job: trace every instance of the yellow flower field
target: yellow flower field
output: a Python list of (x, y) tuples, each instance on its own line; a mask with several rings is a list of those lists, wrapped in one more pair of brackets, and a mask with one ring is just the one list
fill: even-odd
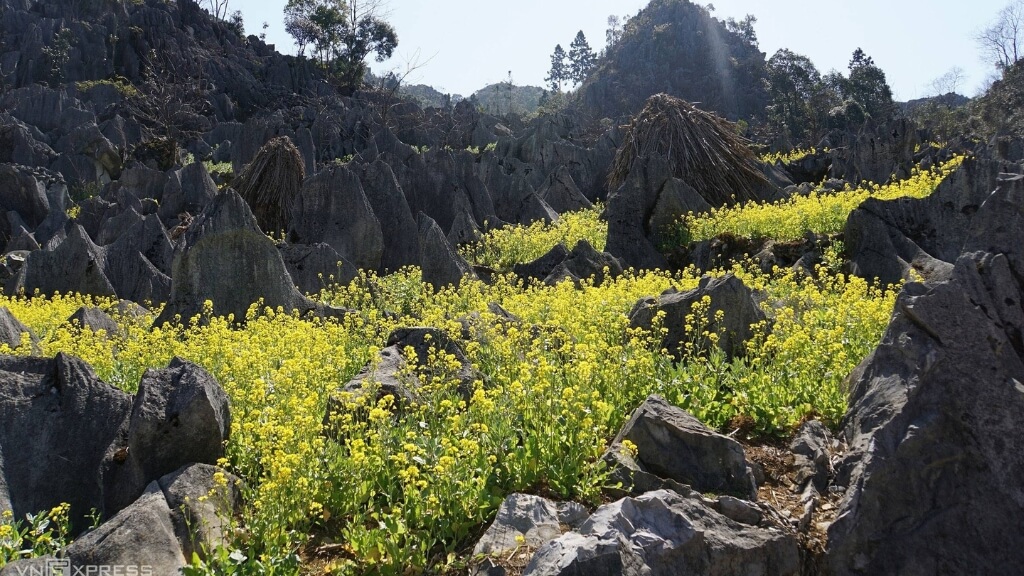
[[(699, 281), (693, 274), (642, 273), (576, 289), (572, 283), (525, 287), (509, 276), (491, 286), (475, 281), (434, 294), (422, 283), (415, 268), (385, 278), (363, 276), (351, 285), (322, 292), (321, 299), (360, 310), (344, 323), (301, 319), (276, 311), (251, 312), (243, 328), (217, 317), (178, 328), (148, 329), (154, 316), (119, 317), (120, 334), (95, 334), (62, 324), (79, 306), (91, 303), (112, 311), (114, 302), (71, 296), (0, 299), (41, 338), (35, 353), (50, 356), (61, 350), (84, 358), (110, 384), (133, 392), (143, 371), (179, 356), (203, 365), (224, 386), (232, 401), (233, 419), (226, 466), (246, 481), (246, 506), (230, 549), (221, 550), (208, 565), (197, 564), (197, 572), (296, 573), (314, 559), (338, 574), (408, 574), (459, 569), (467, 560), (462, 553), (509, 492), (530, 491), (596, 503), (607, 473), (597, 460), (632, 409), (649, 394), (658, 392), (717, 428), (745, 420), (756, 435), (785, 435), (810, 414), (835, 425), (845, 408), (842, 380), (875, 343), (888, 321), (895, 293), (822, 269), (818, 282), (781, 271), (767, 275), (737, 267), (734, 271), (763, 292), (774, 329), (757, 337), (746, 360), (727, 361), (719, 354), (696, 354), (678, 366), (652, 344), (655, 335), (628, 330), (627, 313), (636, 300), (674, 286), (684, 291)], [(376, 355), (392, 328), (404, 325), (433, 325), (460, 339), (461, 319), (470, 319), (472, 339), (462, 342), (468, 356), (484, 376), (467, 404), (455, 391), (451, 358), (435, 357), (416, 404), (399, 414), (393, 400), (353, 399), (332, 423), (342, 441), (328, 440), (322, 426), (328, 398)], [(521, 324), (503, 324), (487, 309), (493, 301), (521, 319)], [(314, 555), (318, 545), (338, 543), (325, 558)], [(15, 353), (33, 353), (27, 340)]]
[(848, 186), (845, 190), (833, 193), (817, 190), (806, 196), (796, 196), (774, 203), (749, 203), (738, 206), (718, 208), (705, 215), (688, 215), (679, 225), (688, 231), (684, 236), (694, 241), (707, 240), (725, 234), (747, 238), (770, 238), (781, 241), (801, 239), (808, 231), (823, 234), (835, 234), (841, 232), (850, 213), (869, 197), (887, 200), (903, 197), (922, 198), (931, 194), (939, 184), (963, 162), (965, 156), (956, 156), (945, 163), (929, 170), (915, 170), (910, 178), (885, 185), (878, 185), (866, 182), (854, 189)]

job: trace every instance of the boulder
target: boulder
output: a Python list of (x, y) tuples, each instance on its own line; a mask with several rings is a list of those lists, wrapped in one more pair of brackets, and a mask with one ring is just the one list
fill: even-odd
[(812, 483), (819, 493), (824, 493), (828, 486), (829, 481), (833, 473), (831, 458), (833, 440), (827, 428), (819, 420), (810, 420), (801, 425), (789, 447), (794, 456), (793, 464), (796, 487), (797, 491), (801, 491), (805, 488), (807, 483)]
[(72, 570), (77, 566), (95, 566), (116, 567), (127, 570), (149, 571), (152, 576), (169, 576), (180, 574), (182, 569), (188, 565), (175, 532), (171, 510), (158, 483), (154, 480), (136, 501), (102, 524), (97, 529), (86, 534), (68, 546), (64, 554)]
[(195, 364), (176, 358), (164, 369), (146, 371), (142, 377), (132, 405), (127, 443), (130, 460), (139, 467), (146, 478), (158, 478), (192, 462), (215, 463), (224, 456), (224, 445), (230, 433), (231, 416), (227, 395), (213, 377)]
[(50, 204), (46, 191), (46, 185), (32, 174), (29, 169), (11, 164), (0, 164), (0, 212), (15, 211), (31, 231), (41, 223), (50, 211)]
[(568, 168), (563, 165), (550, 174), (546, 182), (537, 192), (537, 196), (559, 214), (567, 212), (573, 212), (591, 208), (593, 204), (577, 187)]
[[(442, 330), (430, 327), (407, 327), (395, 329), (389, 336), (386, 345), (391, 346), (404, 353), (409, 346), (415, 353), (417, 371), (429, 378), (442, 378), (453, 381), (457, 384), (457, 390), (467, 401), (472, 395), (476, 382), (483, 382), (486, 377), (474, 368), (460, 345)], [(441, 352), (454, 358), (459, 367), (451, 373), (435, 369), (438, 364), (429, 362), (431, 351)]]
[(182, 244), (176, 249), (172, 269), (172, 283), (169, 301), (155, 323), (160, 326), (179, 315), (184, 322), (203, 312), (205, 301), (212, 301), (214, 316), (226, 316), (233, 314), (236, 321), (243, 321), (250, 306), (258, 301), (271, 308), (281, 307), (288, 311), (298, 310), (303, 313), (315, 310), (316, 306), (298, 291), (289, 276), (281, 255), (273, 242), (260, 231), (252, 214), (244, 200), (233, 191), (227, 190), (215, 198), (195, 220), (184, 235)]
[(569, 257), (569, 252), (563, 243), (559, 243), (542, 256), (531, 262), (527, 263), (522, 263), (513, 265), (512, 270), (516, 275), (525, 281), (530, 279), (541, 281), (550, 276), (555, 270), (565, 259)]
[(294, 243), (310, 244), (326, 243), (359, 269), (376, 271), (380, 268), (384, 245), (384, 237), (380, 223), (366, 197), (358, 177), (345, 166), (334, 166), (306, 179), (300, 193), (292, 207), (289, 240)]
[(610, 254), (597, 251), (585, 240), (580, 240), (564, 260), (558, 264), (544, 280), (546, 285), (554, 285), (564, 280), (570, 280), (579, 287), (582, 280), (590, 280), (595, 285), (600, 285), (607, 278), (615, 278), (622, 274), (623, 268), (619, 260)]
[(419, 262), (422, 273), (423, 282), (430, 284), (436, 291), (448, 286), (458, 286), (464, 277), (476, 278), (476, 274), (468, 263), (451, 245), (441, 229), (433, 219), (421, 212), (417, 217), (419, 252)]
[(0, 307), (0, 345), (7, 345), (13, 350), (21, 345), (22, 337), (23, 334), (31, 334), (30, 329), (20, 322), (10, 311), (7, 307)]
[(647, 223), (651, 220), (663, 189), (671, 178), (670, 169), (666, 160), (659, 158), (647, 158), (636, 162), (633, 168), (621, 186), (610, 193), (606, 209), (609, 230), (606, 250), (623, 261), (625, 266), (640, 269), (667, 268), (668, 263), (648, 233)]
[(158, 482), (168, 505), (174, 530), (185, 557), (191, 559), (193, 553), (204, 559), (218, 546), (228, 546), (230, 524), (242, 503), (240, 479), (209, 464), (189, 464), (161, 478)]
[[(87, 525), (86, 514), (94, 508), (102, 513), (114, 514), (117, 508), (114, 501), (121, 486), (117, 481), (115, 453), (127, 440), (127, 418), (131, 408), (131, 397), (99, 380), (89, 366), (81, 360), (59, 353), (54, 359), (11, 357), (0, 357), (0, 469), (0, 509), (12, 510), (16, 517), (49, 509), (63, 502), (71, 504), (72, 521), (78, 530)], [(141, 493), (141, 488), (128, 499), (133, 500)]]
[(218, 194), (217, 187), (208, 173), (204, 164), (200, 162), (196, 162), (170, 173), (161, 196), (160, 206), (158, 214), (163, 221), (170, 221), (182, 213), (196, 214), (203, 210)]
[(333, 284), (345, 286), (358, 276), (359, 271), (328, 244), (321, 243), (312, 245), (282, 243), (276, 244), (290, 276), (298, 289), (304, 294), (317, 294), (320, 290)]
[(713, 574), (719, 576), (775, 575), (795, 576), (801, 573), (800, 552), (795, 538), (776, 530), (763, 529), (734, 522), (704, 505), (698, 498), (688, 498), (671, 491), (661, 490), (601, 506), (576, 532), (570, 532), (542, 546), (535, 554), (524, 572), (526, 576), (567, 576), (581, 574), (600, 576), (636, 575), (671, 576), (682, 574)]
[(136, 209), (133, 207), (123, 211), (119, 214), (106, 220), (102, 225), (96, 238), (96, 243), (101, 246), (105, 246), (114, 242), (124, 233), (136, 225), (142, 222), (143, 218)]
[(473, 555), (488, 555), (497, 556), (506, 555), (524, 545), (536, 548), (562, 535), (557, 506), (554, 502), (538, 496), (522, 494), (509, 494), (500, 506), (495, 519), (473, 549)]
[(713, 432), (686, 411), (671, 405), (660, 396), (652, 395), (636, 409), (613, 441), (613, 445), (620, 444), (625, 440), (632, 442), (638, 450), (636, 459), (643, 469), (661, 478), (671, 479), (690, 486), (700, 492), (726, 493), (756, 500), (756, 486), (741, 445), (733, 439)]
[[(729, 356), (742, 353), (744, 345), (753, 335), (753, 326), (766, 318), (752, 292), (740, 279), (730, 273), (720, 278), (703, 277), (696, 288), (685, 292), (670, 289), (658, 297), (645, 298), (636, 303), (629, 314), (631, 327), (652, 330), (658, 312), (664, 312), (663, 326), (669, 331), (663, 337), (661, 346), (669, 351), (678, 361), (688, 354), (708, 349), (713, 345), (717, 345)], [(694, 326), (687, 330), (687, 316), (692, 313), (694, 306), (702, 302), (705, 297), (710, 298), (710, 304)], [(704, 330), (719, 334), (717, 344), (699, 336)], [(700, 350), (689, 351), (686, 345), (696, 338), (700, 338), (699, 344)]]
[(116, 291), (104, 272), (106, 263), (106, 253), (91, 240), (83, 228), (73, 224), (66, 238), (52, 250), (38, 250), (30, 253), (12, 284), (8, 284), (8, 292), (31, 294), (38, 290), (41, 294), (46, 295), (75, 293), (96, 296), (116, 296)]
[(120, 332), (119, 328), (115, 320), (98, 307), (92, 306), (84, 306), (79, 309), (67, 319), (67, 323), (78, 327), (83, 330), (88, 330), (95, 332), (104, 331), (108, 336), (112, 336)]
[(383, 236), (383, 249), (381, 257), (381, 272), (394, 272), (403, 267), (420, 264), (419, 255), (418, 235), (413, 232), (417, 225), (401, 187), (390, 166), (378, 158), (372, 163), (360, 165), (356, 169), (367, 199), (382, 229), (388, 233)]
[(180, 574), (194, 554), (201, 559), (209, 559), (208, 553), (218, 546), (227, 545), (227, 524), (240, 505), (239, 480), (215, 467), (203, 464), (191, 464), (150, 483), (139, 498), (95, 529), (81, 536), (63, 551), (59, 560), (49, 556), (37, 560), (17, 561), (0, 570), (1, 575), (34, 573), (50, 574), (54, 567), (63, 567), (64, 574), (82, 572), (99, 567), (112, 567), (132, 573), (144, 573), (156, 576), (172, 576)]
[(378, 401), (389, 395), (394, 399), (396, 409), (400, 411), (417, 399), (417, 391), (421, 384), (415, 373), (409, 369), (401, 350), (395, 346), (388, 346), (381, 350), (376, 361), (370, 363), (363, 367), (359, 373), (343, 386), (340, 392), (345, 394), (334, 394), (329, 398), (323, 425), (330, 435), (337, 437), (334, 420), (337, 415), (345, 412), (345, 405), (351, 401), (370, 393), (374, 393), (374, 400)]
[(892, 320), (879, 345), (850, 375), (850, 407), (842, 422), (842, 432), (850, 448), (835, 484), (848, 487), (834, 523), (828, 528), (827, 572), (839, 576), (859, 574), (996, 574), (1024, 564), (1024, 538), (1019, 519), (1024, 518), (1024, 432), (1019, 423), (1024, 409), (1024, 314), (1020, 311), (1024, 295), (1024, 178), (1017, 176), (998, 183), (998, 189), (980, 206), (949, 280), (930, 284), (908, 283), (898, 298)]
[(482, 232), (468, 212), (463, 211), (457, 214), (447, 235), (447, 239), (452, 246), (456, 247), (477, 242), (482, 238)]
[(0, 461), (0, 509), (11, 510), (17, 517), (51, 508), (62, 502), (70, 503), (74, 535), (90, 524), (87, 516), (93, 508), (105, 519), (133, 504), (151, 482), (192, 462), (213, 464), (221, 457), (231, 418), (226, 397), (213, 378), (197, 366), (174, 358), (167, 369), (147, 371), (140, 382), (139, 393), (135, 398), (101, 381), (87, 364), (74, 357), (59, 354), (53, 359), (0, 356)]
[(940, 184), (933, 194), (924, 199), (904, 198), (886, 201), (868, 199), (849, 215), (844, 231), (844, 245), (850, 259), (850, 271), (858, 276), (888, 284), (920, 278), (936, 281), (947, 279), (959, 255), (976, 212), (992, 191), (995, 181), (1004, 165), (991, 160), (967, 159), (957, 171)]

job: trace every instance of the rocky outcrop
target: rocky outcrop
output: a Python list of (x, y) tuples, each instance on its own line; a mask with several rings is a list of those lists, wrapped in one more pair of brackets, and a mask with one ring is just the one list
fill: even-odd
[(115, 320), (105, 312), (99, 308), (94, 306), (83, 306), (68, 318), (67, 323), (80, 329), (95, 332), (103, 331), (109, 336), (119, 333), (119, 328)]
[(607, 279), (615, 278), (621, 275), (623, 271), (622, 265), (618, 259), (607, 253), (598, 251), (585, 240), (580, 240), (562, 261), (558, 263), (544, 279), (544, 284), (553, 285), (566, 280), (572, 281), (575, 285), (580, 286), (582, 281), (586, 280), (591, 282), (595, 285), (599, 285)]
[(371, 163), (359, 166), (356, 169), (369, 203), (383, 230), (387, 232), (383, 238), (383, 249), (381, 259), (381, 270), (395, 272), (403, 267), (420, 264), (418, 235), (411, 233), (418, 226), (402, 189), (389, 165), (378, 159)]
[(419, 263), (422, 273), (422, 281), (432, 286), (436, 291), (448, 286), (458, 286), (465, 277), (476, 278), (476, 274), (468, 263), (452, 246), (437, 223), (427, 215), (420, 213), (417, 217), (418, 229)]
[(580, 574), (611, 576), (642, 574), (669, 576), (681, 574), (712, 574), (724, 576), (743, 576), (751, 574), (794, 576), (800, 573), (800, 555), (796, 539), (779, 531), (759, 528), (735, 522), (707, 507), (697, 498), (688, 498), (671, 491), (661, 490), (601, 506), (577, 531), (566, 534), (542, 546), (535, 554), (524, 572), (528, 576), (566, 576)]
[(139, 384), (139, 394), (133, 397), (99, 380), (87, 363), (60, 353), (53, 359), (0, 357), (0, 373), (5, 384), (0, 391), (0, 509), (12, 510), (16, 517), (52, 508), (63, 501), (69, 503), (76, 533), (89, 524), (85, 518), (93, 508), (107, 519), (132, 504), (151, 482), (187, 464), (196, 462), (215, 463), (223, 454), (230, 427), (230, 414), (227, 397), (212, 377), (196, 365), (175, 358), (166, 369), (146, 371)]
[(212, 314), (216, 316), (233, 315), (236, 322), (243, 322), (250, 306), (260, 300), (266, 306), (304, 313), (316, 310), (317, 306), (298, 291), (289, 276), (280, 252), (272, 241), (260, 231), (248, 206), (238, 194), (229, 190), (217, 196), (192, 223), (175, 252), (172, 270), (172, 282), (169, 301), (156, 321), (157, 326), (172, 321), (177, 317), (183, 322), (203, 313), (205, 302), (213, 302)]
[(827, 572), (839, 576), (859, 574), (996, 574), (1024, 564), (1024, 548), (1018, 519), (1024, 517), (1024, 460), (1024, 436), (1018, 418), (1024, 411), (1024, 315), (1020, 310), (1024, 295), (1024, 179), (1018, 176), (998, 182), (998, 188), (978, 209), (959, 257), (946, 282), (906, 284), (880, 346), (850, 375), (850, 408), (841, 425), (851, 451), (841, 466), (837, 484), (848, 487), (837, 518), (828, 531)]
[[(703, 277), (696, 288), (685, 292), (678, 292), (673, 287), (658, 297), (648, 297), (636, 303), (629, 315), (631, 327), (651, 330), (659, 313), (664, 312), (662, 323), (667, 332), (662, 339), (661, 347), (666, 349), (678, 360), (692, 354), (709, 350), (711, 346), (718, 346), (729, 356), (742, 353), (746, 342), (752, 338), (754, 325), (765, 320), (765, 316), (752, 290), (746, 287), (741, 280), (730, 273), (720, 278)], [(700, 307), (700, 316), (688, 325), (687, 318), (705, 298), (709, 299), (709, 305)], [(704, 331), (718, 335), (717, 342), (701, 335)]]
[(21, 345), (23, 334), (31, 334), (30, 329), (19, 321), (10, 311), (7, 307), (0, 307), (0, 344), (6, 345), (13, 350)]
[(207, 559), (211, 550), (228, 544), (227, 524), (241, 505), (239, 479), (212, 466), (193, 463), (151, 482), (137, 500), (92, 531), (87, 533), (63, 550), (60, 560), (48, 556), (33, 560), (19, 561), (0, 569), (0, 576), (13, 576), (37, 569), (49, 570), (62, 565), (65, 570), (75, 571), (98, 567), (117, 567), (122, 570), (146, 572), (155, 576), (174, 576), (190, 564), (194, 554), (201, 559)]
[(845, 247), (850, 259), (850, 268), (853, 273), (868, 279), (877, 279), (886, 284), (918, 278), (940, 281), (948, 278), (959, 255), (976, 212), (990, 194), (999, 173), (1004, 170), (1021, 168), (987, 159), (967, 159), (961, 167), (944, 181), (929, 197), (922, 199), (907, 198), (885, 201), (868, 199), (849, 215), (844, 232)]
[(355, 267), (330, 246), (324, 243), (311, 245), (280, 243), (277, 246), (292, 281), (302, 294), (317, 294), (321, 290), (332, 285), (347, 285), (360, 273)]
[(673, 221), (685, 215), (684, 208), (701, 206), (697, 199), (706, 204), (695, 192), (691, 200), (676, 198), (687, 190), (672, 178), (666, 160), (658, 158), (638, 160), (622, 185), (616, 190), (610, 191), (606, 213), (608, 224), (608, 237), (606, 250), (623, 261), (625, 266), (640, 269), (667, 268), (668, 263), (658, 245), (657, 228), (652, 230), (651, 223)]
[(366, 197), (359, 179), (354, 173), (344, 166), (332, 167), (306, 179), (291, 211), (290, 242), (306, 244), (326, 243), (359, 269), (376, 271), (381, 265), (384, 243), (384, 237), (380, 223)]
[(638, 407), (613, 441), (611, 450), (621, 450), (622, 443), (627, 440), (637, 447), (636, 462), (642, 471), (689, 486), (700, 492), (731, 493), (747, 498), (756, 498), (756, 487), (742, 447), (735, 440), (713, 432), (684, 410), (671, 405), (660, 396), (652, 395)]
[(524, 546), (535, 549), (563, 535), (562, 525), (577, 528), (589, 515), (584, 507), (576, 503), (564, 503), (560, 504), (538, 496), (522, 494), (509, 494), (501, 505), (494, 520), (474, 547), (473, 552), (474, 557), (483, 556), (502, 557)]
[(911, 168), (915, 165), (914, 158), (915, 149), (920, 143), (916, 126), (908, 119), (892, 120), (886, 124), (880, 124), (870, 121), (856, 133), (843, 134), (832, 144), (830, 176), (852, 182), (861, 182), (865, 180), (877, 183), (884, 183), (895, 177), (901, 179), (909, 177)]

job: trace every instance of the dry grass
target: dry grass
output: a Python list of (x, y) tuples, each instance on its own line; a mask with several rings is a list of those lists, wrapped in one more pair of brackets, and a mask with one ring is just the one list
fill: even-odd
[(259, 151), (253, 161), (244, 168), (234, 184), (235, 188), (250, 206), (262, 230), (269, 233), (275, 233), (287, 229), (290, 217), (290, 207), (294, 199), (300, 192), (305, 176), (305, 168), (301, 154), (288, 137), (278, 137), (267, 142)]
[(654, 156), (661, 156), (668, 159), (672, 175), (685, 181), (713, 206), (718, 206), (757, 199), (757, 190), (767, 183), (758, 161), (746, 140), (738, 134), (733, 124), (715, 114), (703, 111), (683, 100), (664, 94), (658, 94), (650, 98), (644, 108), (628, 127), (622, 144), (617, 152), (609, 179), (609, 190), (614, 191), (624, 182), (638, 160)]

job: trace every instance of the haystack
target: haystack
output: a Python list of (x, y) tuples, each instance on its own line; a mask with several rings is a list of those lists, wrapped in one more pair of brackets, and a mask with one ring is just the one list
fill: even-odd
[(734, 124), (712, 113), (706, 112), (683, 100), (664, 94), (658, 94), (649, 98), (644, 108), (628, 127), (622, 143), (616, 154), (609, 178), (609, 191), (615, 191), (624, 182), (638, 160), (655, 156), (667, 159), (673, 176), (692, 186), (712, 207), (757, 199), (757, 192), (766, 185), (767, 181), (747, 140), (739, 135)]
[(261, 148), (251, 163), (246, 166), (235, 180), (234, 186), (237, 191), (249, 205), (261, 229), (269, 234), (288, 229), (291, 204), (301, 191), (305, 175), (304, 162), (299, 151), (288, 137), (284, 136), (272, 139)]

